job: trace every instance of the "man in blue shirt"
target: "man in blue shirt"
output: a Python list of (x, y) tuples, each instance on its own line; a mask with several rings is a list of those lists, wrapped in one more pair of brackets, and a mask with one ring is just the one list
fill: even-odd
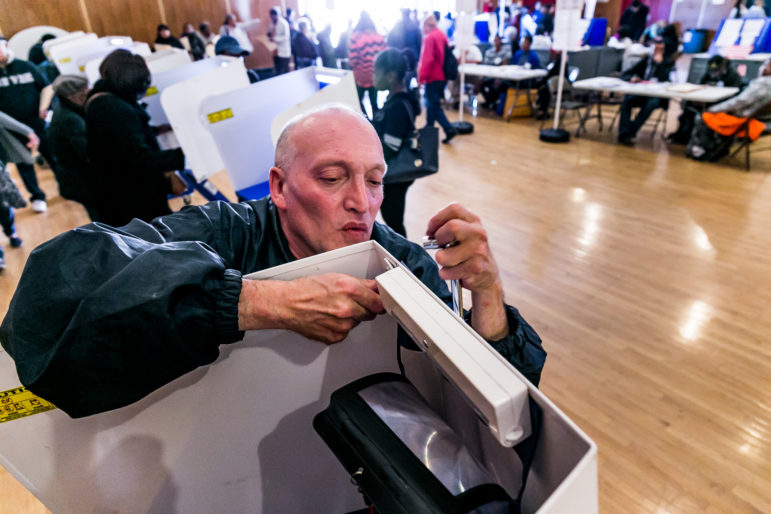
[(540, 61), (537, 55), (531, 48), (533, 38), (530, 34), (526, 34), (521, 41), (521, 49), (516, 52), (513, 59), (512, 64), (524, 66), (533, 69), (537, 69), (541, 67)]

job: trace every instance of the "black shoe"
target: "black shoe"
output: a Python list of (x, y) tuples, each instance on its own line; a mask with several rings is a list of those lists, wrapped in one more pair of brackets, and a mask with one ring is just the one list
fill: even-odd
[(446, 136), (442, 141), (443, 144), (447, 144), (458, 134), (457, 130), (453, 129), (449, 130), (451, 131), (446, 131)]
[(618, 143), (621, 144), (628, 146), (633, 146), (634, 144), (633, 138), (631, 135), (627, 134), (620, 134), (618, 137)]
[(16, 248), (21, 247), (23, 243), (21, 239), (14, 235), (9, 237), (10, 241), (10, 246), (14, 248)]

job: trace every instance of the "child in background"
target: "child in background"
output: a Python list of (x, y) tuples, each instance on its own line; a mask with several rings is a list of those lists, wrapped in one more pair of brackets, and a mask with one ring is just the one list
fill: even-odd
[[(3, 231), (10, 241), (10, 247), (17, 248), (22, 245), (22, 241), (16, 234), (14, 223), (14, 215), (13, 208), (20, 208), (26, 206), (26, 202), (19, 192), (17, 187), (11, 178), (6, 168), (4, 163), (0, 162), (0, 221)], [(0, 247), (0, 273), (6, 268), (3, 249)]]

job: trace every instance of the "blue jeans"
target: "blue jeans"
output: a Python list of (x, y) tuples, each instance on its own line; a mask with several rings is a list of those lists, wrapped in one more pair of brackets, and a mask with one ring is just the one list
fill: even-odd
[(433, 126), (436, 120), (443, 129), (447, 136), (455, 130), (447, 118), (441, 106), (441, 101), (446, 83), (445, 81), (434, 81), (425, 85), (426, 103), (426, 126)]

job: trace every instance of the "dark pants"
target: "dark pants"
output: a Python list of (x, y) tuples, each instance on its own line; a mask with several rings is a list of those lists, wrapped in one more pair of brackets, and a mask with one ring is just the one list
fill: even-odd
[(426, 103), (427, 110), (426, 113), (426, 126), (434, 126), (434, 122), (437, 121), (443, 129), (446, 135), (452, 134), (455, 130), (447, 118), (441, 106), (441, 101), (446, 83), (445, 81), (435, 81), (425, 85)]
[[(34, 167), (32, 164), (15, 163), (25, 187), (31, 196), (31, 200), (46, 200), (46, 195), (39, 187)], [(23, 122), (31, 127), (39, 138), (40, 142), (38, 149), (40, 153), (46, 160), (53, 171), (55, 162), (51, 153), (45, 128), (45, 122), (38, 118), (34, 120), (24, 120)], [(26, 136), (13, 135), (26, 145), (27, 141)]]
[[(626, 95), (622, 103), (619, 111), (620, 115), (619, 120), (619, 138), (628, 137), (635, 137), (638, 131), (654, 111), (658, 108), (664, 108), (668, 105), (664, 99), (650, 97), (631, 95)], [(641, 109), (633, 121), (631, 118), (631, 111), (633, 107), (638, 107)]]
[(14, 214), (13, 209), (5, 204), (5, 202), (0, 202), (0, 224), (2, 227), (4, 234), (9, 237), (15, 233), (14, 220)]
[(30, 194), (32, 201), (39, 200), (46, 200), (46, 195), (39, 187), (34, 166), (30, 164), (15, 163), (25, 187)]
[(681, 105), (682, 112), (678, 118), (678, 127), (676, 131), (669, 136), (671, 142), (679, 144), (687, 144), (694, 129), (696, 116), (702, 112), (704, 108), (703, 104), (685, 101), (683, 101)]
[(404, 218), (407, 190), (415, 181), (402, 182), (384, 185), (384, 198), (381, 207), (381, 213), (386, 224), (399, 234), (406, 237), (406, 230), (404, 226)]
[(366, 114), (366, 110), (364, 109), (363, 102), (364, 93), (367, 92), (368, 94), (373, 116), (378, 111), (377, 98), (377, 89), (373, 86), (367, 88), (356, 85), (359, 101), (360, 107), (362, 108), (362, 112)]
[(287, 57), (287, 58), (282, 57), (274, 56), (274, 61), (275, 75), (279, 75), (284, 74), (289, 72), (289, 67), (291, 58)]

